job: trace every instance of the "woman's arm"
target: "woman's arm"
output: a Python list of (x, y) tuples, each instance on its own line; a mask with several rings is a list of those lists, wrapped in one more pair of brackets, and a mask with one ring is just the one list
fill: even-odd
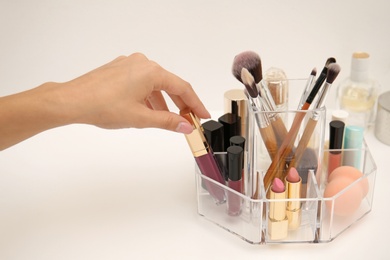
[(183, 133), (190, 133), (192, 129), (191, 125), (182, 117), (175, 113), (169, 112), (161, 91), (166, 92), (180, 110), (189, 107), (201, 118), (209, 118), (210, 115), (192, 88), (190, 84), (173, 74), (167, 71), (154, 62), (147, 59), (144, 55), (138, 53), (127, 56), (122, 56), (84, 75), (65, 83), (59, 83), (49, 82), (30, 90), (12, 95), (0, 98), (0, 151), (43, 131), (60, 126), (76, 123), (89, 124), (108, 129), (128, 128), (132, 127), (139, 128), (155, 127)]

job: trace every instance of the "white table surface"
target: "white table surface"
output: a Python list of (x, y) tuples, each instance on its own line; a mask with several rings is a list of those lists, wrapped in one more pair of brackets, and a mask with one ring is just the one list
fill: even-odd
[(366, 139), (378, 167), (373, 207), (372, 212), (331, 242), (323, 244), (257, 245), (251, 245), (199, 216), (197, 212), (194, 175), (194, 161), (183, 135), (152, 129), (140, 130), (134, 129), (110, 131), (83, 125), (74, 125), (48, 131), (0, 153), (0, 259), (202, 259), (257, 259), (267, 257), (276, 259), (289, 257), (329, 259), (342, 256), (346, 259), (364, 259), (388, 255), (387, 235), (390, 231), (387, 220), (390, 213), (388, 199), (390, 178), (385, 168), (390, 148), (377, 140), (371, 131), (366, 134)]

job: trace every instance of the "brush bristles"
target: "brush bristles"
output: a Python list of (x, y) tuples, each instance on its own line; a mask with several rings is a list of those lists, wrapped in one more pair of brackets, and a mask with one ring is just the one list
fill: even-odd
[(335, 63), (333, 63), (328, 66), (328, 69), (326, 81), (327, 83), (332, 84), (338, 75), (341, 69), (339, 65)]
[(241, 72), (242, 68), (246, 68), (249, 72), (254, 78), (256, 84), (262, 80), (262, 69), (261, 60), (258, 54), (252, 51), (245, 51), (235, 56), (233, 63), (232, 70), (233, 76), (239, 80), (239, 81), (243, 82), (241, 78)]
[(315, 68), (313, 68), (311, 72), (311, 76), (316, 76), (317, 72), (317, 69)]
[(336, 63), (336, 59), (333, 57), (331, 57), (327, 59), (325, 66), (327, 67), (331, 64)]
[(256, 98), (258, 95), (258, 93), (257, 88), (255, 83), (254, 78), (250, 72), (245, 68), (245, 67), (241, 69), (240, 77), (242, 81), (245, 86), (248, 93), (252, 98)]

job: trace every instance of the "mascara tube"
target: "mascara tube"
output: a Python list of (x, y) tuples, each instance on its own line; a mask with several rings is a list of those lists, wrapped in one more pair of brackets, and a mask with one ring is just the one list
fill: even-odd
[[(190, 147), (201, 173), (206, 176), (224, 185), (225, 185), (225, 181), (216, 160), (210, 147), (203, 133), (201, 125), (199, 120), (190, 110), (181, 111), (181, 115), (189, 121), (193, 127), (193, 133), (185, 135), (187, 141)], [(225, 202), (225, 193), (222, 187), (210, 181), (205, 180), (205, 184), (208, 191), (218, 204)]]

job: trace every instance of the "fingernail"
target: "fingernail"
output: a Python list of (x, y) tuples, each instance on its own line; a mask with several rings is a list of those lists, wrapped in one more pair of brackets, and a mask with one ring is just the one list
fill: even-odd
[(186, 134), (191, 134), (193, 130), (193, 129), (192, 125), (186, 122), (180, 122), (177, 127), (176, 130), (176, 132)]

